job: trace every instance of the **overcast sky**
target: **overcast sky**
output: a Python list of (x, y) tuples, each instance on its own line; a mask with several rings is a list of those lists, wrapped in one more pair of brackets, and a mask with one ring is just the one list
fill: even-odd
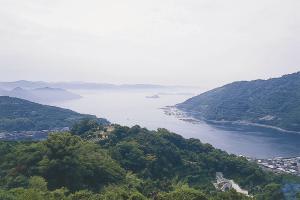
[(0, 80), (5, 81), (22, 79), (33, 80), (58, 81), (80, 81), (122, 83), (148, 83), (194, 85), (206, 87), (212, 87), (237, 80), (248, 80), (262, 78), (267, 78), (293, 72), (300, 71), (300, 0), (294, 0), (118, 0), (0, 0)]

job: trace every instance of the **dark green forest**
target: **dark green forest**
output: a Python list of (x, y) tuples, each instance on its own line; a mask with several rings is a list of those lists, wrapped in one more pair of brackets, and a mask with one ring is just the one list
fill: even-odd
[(265, 125), (269, 125), (279, 127), (291, 131), (300, 131), (300, 72), (276, 78), (265, 80), (245, 81), (235, 82), (212, 90), (199, 95), (177, 105), (178, 108), (187, 112), (197, 118), (209, 120), (224, 121), (243, 121)]
[(101, 123), (109, 123), (104, 119), (97, 119), (96, 116), (90, 115), (80, 114), (70, 110), (51, 106), (43, 105), (25, 100), (21, 99), (4, 96), (0, 96), (0, 131), (28, 131), (51, 130), (61, 128), (69, 127), (73, 126), (76, 121), (83, 119), (94, 119)]
[(125, 199), (138, 200), (150, 199), (163, 200), (235, 200), (252, 199), (234, 191), (220, 192), (215, 189), (212, 183), (215, 179), (215, 172), (223, 172), (225, 177), (236, 181), (242, 187), (248, 190), (256, 199), (267, 200), (277, 200), (283, 199), (282, 187), (285, 181), (300, 182), (297, 178), (276, 175), (262, 170), (256, 164), (249, 162), (244, 158), (228, 154), (196, 139), (187, 139), (163, 129), (152, 131), (136, 126), (130, 128), (117, 125), (103, 126), (93, 120), (84, 120), (74, 125), (70, 133), (57, 133), (49, 135), (48, 140), (37, 142), (0, 142), (0, 200), (49, 200), (53, 199), (72, 200), (121, 200)]

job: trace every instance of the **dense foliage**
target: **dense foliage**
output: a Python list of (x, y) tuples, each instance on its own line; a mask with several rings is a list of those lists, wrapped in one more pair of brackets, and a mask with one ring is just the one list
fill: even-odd
[(235, 82), (207, 92), (192, 98), (183, 103), (177, 105), (178, 108), (188, 112), (195, 117), (209, 120), (226, 121), (236, 121), (241, 120), (259, 124), (275, 126), (292, 131), (300, 131), (300, 72), (297, 73), (283, 76), (284, 77), (266, 80), (262, 80)]
[(166, 200), (181, 200), (185, 199), (192, 200), (235, 200), (252, 199), (234, 191), (222, 192), (216, 191), (212, 183), (215, 179), (215, 172), (223, 172), (225, 177), (233, 179), (244, 188), (249, 190), (258, 200), (277, 199), (283, 199), (281, 189), (282, 177), (261, 170), (256, 164), (248, 162), (246, 159), (225, 153), (195, 139), (185, 139), (162, 128), (157, 131), (150, 131), (137, 126), (130, 128), (117, 125), (106, 127), (92, 122), (85, 121), (74, 125), (73, 134), (65, 133), (51, 134), (47, 140), (39, 142), (0, 142), (0, 199), (7, 200), (42, 200), (46, 199), (79, 200), (120, 200), (124, 199), (141, 200), (147, 199)]
[(104, 119), (98, 119), (94, 116), (90, 115), (85, 115), (77, 113), (73, 111), (56, 107), (43, 105), (35, 103), (20, 99), (3, 96), (0, 96), (0, 131), (15, 131), (48, 130), (52, 130), (58, 128), (70, 127), (77, 121), (85, 118), (94, 119), (102, 123), (109, 123)]

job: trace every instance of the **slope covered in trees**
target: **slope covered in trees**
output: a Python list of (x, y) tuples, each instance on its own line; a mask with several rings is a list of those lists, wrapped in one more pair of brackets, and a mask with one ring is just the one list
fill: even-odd
[(275, 78), (267, 80), (262, 80), (235, 82), (213, 90), (206, 92), (177, 105), (178, 108), (189, 113), (197, 118), (209, 120), (226, 121), (241, 121), (279, 127), (291, 131), (300, 131), (300, 72), (283, 76), (279, 78)]
[(46, 130), (58, 128), (70, 127), (76, 122), (80, 120), (85, 118), (94, 119), (101, 123), (109, 123), (104, 119), (97, 119), (95, 116), (89, 115), (80, 114), (70, 110), (56, 107), (43, 105), (31, 102), (26, 100), (4, 96), (0, 96), (0, 131), (17, 131)]
[(157, 131), (150, 131), (137, 126), (130, 128), (117, 125), (105, 127), (94, 122), (85, 121), (78, 124), (72, 129), (72, 133), (51, 134), (46, 141), (36, 142), (0, 142), (0, 199), (6, 200), (37, 199), (95, 200), (114, 199), (118, 200), (127, 199), (137, 200), (142, 199), (173, 200), (189, 199), (194, 200), (234, 200), (251, 199), (234, 191), (222, 192), (216, 191), (212, 184), (215, 179), (215, 172), (223, 172), (225, 176), (238, 182), (243, 188), (247, 189), (258, 199), (283, 199), (281, 188), (287, 178), (263, 171), (256, 164), (248, 162), (247, 160), (216, 149), (195, 139), (185, 139), (162, 128)]

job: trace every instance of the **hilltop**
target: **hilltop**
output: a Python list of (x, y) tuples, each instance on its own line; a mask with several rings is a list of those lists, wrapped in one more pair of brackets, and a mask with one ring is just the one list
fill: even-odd
[(249, 123), (266, 126), (272, 126), (291, 131), (300, 132), (300, 72), (292, 74), (285, 75), (279, 78), (274, 78), (266, 80), (242, 81), (233, 83), (217, 88), (194, 97), (180, 104), (176, 105), (176, 107), (199, 119), (218, 121), (225, 121), (234, 122), (238, 121), (242, 123)]
[(97, 119), (96, 116), (90, 115), (80, 114), (76, 112), (66, 109), (34, 103), (26, 100), (4, 96), (0, 96), (0, 131), (29, 131), (45, 130), (59, 128), (70, 127), (79, 120), (87, 118), (97, 120), (102, 123), (109, 123), (104, 119)]

